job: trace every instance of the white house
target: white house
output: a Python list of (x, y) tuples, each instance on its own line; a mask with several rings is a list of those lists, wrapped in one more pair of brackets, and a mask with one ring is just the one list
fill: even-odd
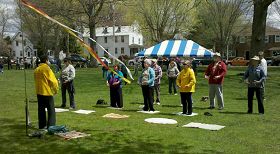
[[(121, 55), (126, 55), (131, 57), (140, 50), (143, 49), (143, 35), (141, 34), (139, 25), (135, 22), (130, 26), (115, 26), (115, 32), (113, 35), (113, 27), (100, 27), (96, 28), (96, 35), (97, 39), (96, 41), (100, 44), (110, 53), (116, 57), (118, 57)], [(85, 31), (83, 38), (88, 44), (90, 44), (89, 35), (89, 30), (88, 27)], [(103, 57), (101, 56), (106, 56), (106, 52), (105, 52), (98, 46), (97, 45), (97, 50), (98, 56)], [(115, 36), (115, 39), (112, 37)], [(86, 53), (88, 53), (87, 50)]]
[[(27, 35), (23, 33), (23, 34), (19, 31), (13, 36), (11, 40), (12, 42), (12, 47), (11, 54), (14, 59), (27, 57), (25, 58), (30, 59), (33, 57), (36, 57), (37, 55), (37, 50), (33, 48), (33, 45), (27, 37)], [(22, 46), (23, 44), (23, 48)]]

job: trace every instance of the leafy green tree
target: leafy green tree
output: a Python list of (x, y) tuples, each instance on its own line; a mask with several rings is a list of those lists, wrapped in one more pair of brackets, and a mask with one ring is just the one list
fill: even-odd
[(176, 33), (180, 33), (187, 32), (191, 31), (193, 27), (196, 23), (195, 12), (195, 8), (199, 5), (201, 1), (185, 0), (171, 0), (173, 1), (167, 0), (138, 0), (136, 4), (138, 9), (134, 13), (137, 18), (140, 22), (147, 41), (153, 44), (159, 42), (164, 41), (162, 40), (173, 38)]
[(199, 40), (199, 42), (203, 42), (208, 48), (215, 48), (215, 50), (223, 54), (226, 49), (227, 45), (230, 43), (231, 37), (239, 28), (242, 23), (243, 18), (246, 13), (249, 9), (249, 5), (247, 4), (247, 0), (218, 0), (214, 1), (205, 1), (198, 9), (198, 17), (200, 21), (196, 31), (192, 33), (195, 40)]

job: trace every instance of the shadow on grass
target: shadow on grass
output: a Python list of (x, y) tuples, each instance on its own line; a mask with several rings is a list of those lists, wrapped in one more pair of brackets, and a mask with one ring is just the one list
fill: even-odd
[(1, 129), (0, 136), (1, 134), (0, 143), (1, 153), (65, 153), (67, 150), (67, 153), (134, 153), (185, 153), (191, 150), (194, 146), (190, 146), (185, 143), (180, 143), (172, 145), (164, 146), (163, 141), (155, 136), (151, 136), (146, 134), (135, 134), (128, 129), (120, 129), (109, 127), (102, 129), (98, 131), (94, 129), (86, 131), (84, 132), (90, 134), (92, 136), (83, 138), (69, 140), (65, 140), (59, 137), (51, 135), (45, 135), (41, 138), (31, 138), (25, 135), (25, 128), (24, 121), (15, 120), (6, 118), (1, 118), (0, 121), (1, 122), (0, 129)]
[(163, 107), (167, 107), (176, 108), (181, 107), (183, 106), (177, 105), (160, 105)]
[(249, 114), (246, 112), (234, 112), (226, 111), (224, 112), (220, 112), (218, 113), (225, 114)]
[(198, 107), (194, 106), (193, 109), (198, 110), (207, 110), (209, 108), (207, 107)]
[(234, 98), (237, 100), (249, 100), (245, 97), (240, 97), (238, 98)]
[(111, 106), (109, 105), (94, 105), (91, 107), (98, 108), (107, 108)]
[(128, 104), (138, 104), (143, 105), (145, 103), (141, 102), (131, 102)]
[(136, 112), (141, 110), (139, 109), (125, 109), (120, 111), (129, 112)]
[[(175, 113), (166, 113), (160, 112), (159, 115), (163, 115), (172, 116), (179, 116)], [(178, 112), (180, 112), (179, 110)]]

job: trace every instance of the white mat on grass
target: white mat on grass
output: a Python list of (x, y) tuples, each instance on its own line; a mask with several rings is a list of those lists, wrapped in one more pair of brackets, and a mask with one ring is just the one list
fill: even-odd
[(149, 123), (162, 124), (177, 124), (177, 121), (172, 119), (164, 118), (149, 118), (144, 120)]
[(175, 113), (176, 115), (185, 116), (195, 116), (199, 114), (197, 113), (193, 113), (190, 115), (182, 114), (182, 112), (177, 112), (179, 113)]
[(68, 132), (62, 133), (57, 133), (55, 134), (65, 139), (66, 140), (68, 140), (78, 138), (90, 136), (90, 134), (83, 133), (81, 132), (72, 131)]
[(161, 112), (159, 111), (136, 111), (139, 112), (149, 114), (155, 114)]
[(79, 109), (81, 110), (71, 111), (79, 114), (89, 114), (97, 111), (91, 110), (85, 110)]
[(123, 115), (112, 113), (110, 113), (105, 115), (102, 117), (110, 118), (119, 119), (123, 118), (127, 118), (130, 116), (128, 115)]
[[(55, 108), (55, 112), (65, 112), (69, 111), (69, 109), (57, 108)], [(47, 111), (47, 108), (44, 110)]]
[(181, 126), (183, 127), (198, 128), (210, 130), (219, 130), (225, 127), (225, 126), (218, 125), (214, 124), (210, 124), (198, 123), (192, 122), (186, 125)]
[(123, 108), (112, 107), (108, 107), (106, 108), (112, 109), (121, 110)]

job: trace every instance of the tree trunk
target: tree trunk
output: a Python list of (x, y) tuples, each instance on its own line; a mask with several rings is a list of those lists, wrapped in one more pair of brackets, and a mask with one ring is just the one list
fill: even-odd
[(275, 0), (269, 0), (271, 1), (265, 0), (254, 0), (254, 12), (252, 28), (251, 46), (250, 57), (254, 57), (253, 56), (258, 54), (258, 52), (264, 50), (265, 48), (265, 40), (266, 22), (268, 6)]

